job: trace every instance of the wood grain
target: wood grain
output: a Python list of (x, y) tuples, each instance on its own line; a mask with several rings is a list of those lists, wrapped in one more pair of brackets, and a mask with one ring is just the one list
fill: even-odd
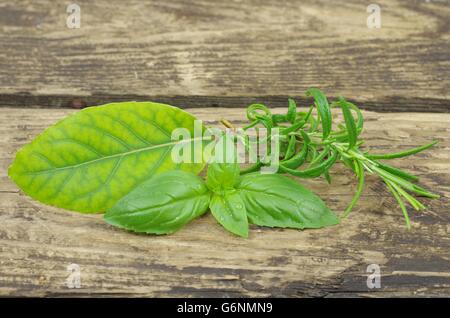
[(274, 106), (286, 106), (286, 96), (302, 97), (306, 88), (316, 85), (332, 96), (341, 94), (360, 104), (363, 108), (381, 111), (409, 111), (448, 112), (450, 108), (450, 6), (447, 0), (432, 1), (380, 0), (382, 29), (369, 29), (366, 25), (368, 2), (360, 0), (316, 1), (272, 0), (244, 1), (194, 0), (158, 1), (78, 0), (81, 10), (81, 29), (69, 29), (66, 25), (66, 1), (42, 0), (20, 0), (0, 3), (0, 102), (4, 106), (80, 107), (118, 100), (156, 100), (184, 107), (228, 106), (243, 107), (256, 99)]
[[(400, 210), (380, 180), (370, 176), (362, 198), (355, 211), (341, 225), (324, 229), (302, 231), (264, 228), (252, 226), (249, 239), (241, 239), (227, 233), (208, 215), (194, 221), (175, 234), (168, 236), (150, 236), (133, 234), (114, 228), (103, 222), (101, 215), (83, 215), (45, 206), (23, 195), (7, 177), (6, 172), (16, 150), (48, 126), (73, 111), (64, 109), (20, 109), (3, 107), (0, 119), (0, 296), (173, 296), (177, 297), (284, 296), (292, 297), (313, 296), (327, 297), (346, 296), (450, 296), (450, 124), (450, 114), (382, 113), (365, 112), (367, 145), (378, 152), (404, 149), (437, 139), (441, 142), (433, 149), (409, 158), (395, 161), (396, 165), (419, 174), (422, 185), (441, 194), (440, 200), (423, 200), (430, 208), (419, 213), (410, 210), (413, 226), (411, 231), (406, 230)], [(330, 187), (322, 180), (304, 180), (300, 181), (317, 193), (336, 211), (342, 211), (351, 198), (355, 185), (353, 176), (340, 165), (332, 169), (333, 183)], [(188, 110), (210, 124), (217, 125), (215, 118), (227, 118), (237, 125), (243, 121), (243, 109), (199, 108)], [(70, 289), (66, 287), (67, 265), (77, 263), (81, 269), (81, 289)], [(374, 263), (381, 266), (381, 289), (368, 290), (366, 267)]]

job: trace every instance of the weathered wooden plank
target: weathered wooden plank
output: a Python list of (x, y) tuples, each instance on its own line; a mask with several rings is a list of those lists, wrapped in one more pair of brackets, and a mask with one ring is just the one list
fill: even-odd
[(449, 31), (450, 9), (447, 1), (410, 1), (406, 0), (380, 1), (382, 22), (381, 29), (369, 29), (366, 24), (368, 2), (363, 0), (315, 1), (216, 1), (194, 0), (160, 1), (78, 0), (81, 10), (81, 29), (69, 29), (66, 25), (66, 1), (43, 1), (20, 0), (13, 3), (0, 2), (0, 104), (7, 106), (78, 106), (98, 104), (115, 100), (156, 100), (186, 107), (225, 106), (243, 106), (254, 100), (264, 101), (273, 106), (285, 106), (286, 95), (301, 96), (307, 87), (318, 86), (334, 97), (340, 94), (352, 98), (367, 109), (390, 111), (449, 111), (450, 107), (450, 35)]
[[(381, 152), (390, 149), (401, 149), (439, 138), (440, 142), (435, 148), (417, 156), (396, 161), (397, 165), (418, 173), (424, 186), (435, 190), (443, 196), (440, 200), (424, 200), (430, 209), (420, 213), (410, 211), (414, 228), (410, 231), (406, 230), (401, 213), (392, 197), (388, 194), (380, 180), (369, 177), (367, 187), (359, 204), (348, 220), (337, 226), (319, 230), (300, 231), (252, 227), (249, 239), (237, 238), (226, 232), (208, 215), (196, 220), (174, 235), (166, 236), (150, 236), (133, 234), (113, 228), (102, 221), (101, 215), (82, 215), (42, 205), (23, 195), (6, 176), (6, 170), (18, 148), (30, 140), (46, 127), (73, 111), (62, 109), (56, 110), (2, 108), (0, 126), (0, 295), (31, 296), (191, 296), (287, 296), (291, 297), (308, 296), (450, 296), (450, 168), (450, 114), (404, 113), (381, 114), (364, 112), (367, 119), (365, 136), (369, 146)], [(317, 193), (336, 211), (342, 211), (350, 199), (355, 185), (350, 173), (340, 165), (332, 169), (333, 183), (330, 187), (322, 180), (301, 181)], [(237, 125), (244, 119), (243, 109), (209, 109), (188, 110), (210, 124), (217, 125), (217, 118), (228, 118)], [(369, 264), (379, 264), (381, 268), (381, 289), (369, 290), (366, 285), (366, 269)], [(69, 289), (66, 285), (67, 265), (77, 263), (81, 269), (81, 289)]]

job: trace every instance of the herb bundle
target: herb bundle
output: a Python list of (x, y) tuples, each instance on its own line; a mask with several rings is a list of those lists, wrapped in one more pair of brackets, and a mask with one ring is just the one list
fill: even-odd
[[(197, 137), (187, 140), (173, 140), (172, 132), (179, 127), (195, 135), (195, 118), (190, 114), (175, 107), (151, 102), (130, 102), (109, 104), (85, 109), (67, 117), (46, 130), (18, 152), (9, 170), (9, 176), (25, 193), (46, 204), (85, 213), (105, 212), (105, 220), (110, 224), (133, 231), (157, 234), (173, 233), (187, 223), (203, 214), (209, 209), (217, 221), (230, 232), (244, 237), (248, 236), (248, 223), (263, 226), (301, 229), (323, 227), (339, 223), (339, 219), (320, 198), (282, 173), (302, 178), (324, 177), (331, 183), (331, 167), (337, 162), (341, 162), (355, 173), (358, 184), (356, 193), (341, 217), (347, 217), (359, 199), (364, 187), (366, 174), (375, 174), (382, 179), (399, 204), (409, 229), (410, 223), (405, 203), (418, 210), (425, 207), (412, 194), (433, 198), (439, 197), (415, 184), (418, 177), (380, 161), (412, 155), (433, 146), (436, 142), (406, 151), (389, 154), (372, 154), (361, 149), (364, 142), (360, 137), (364, 121), (358, 107), (342, 98), (330, 103), (320, 90), (311, 87), (307, 92), (314, 104), (306, 111), (299, 111), (294, 100), (289, 99), (287, 114), (274, 114), (263, 104), (251, 104), (247, 110), (248, 123), (243, 130), (262, 127), (267, 129), (269, 139), (275, 132), (280, 141), (278, 149), (268, 149), (280, 155), (278, 174), (260, 174), (267, 162), (259, 161), (242, 171), (237, 163), (209, 163), (206, 182), (196, 175), (204, 168), (207, 160), (200, 155), (201, 160), (188, 163), (171, 161), (170, 154), (174, 147), (187, 143), (193, 149), (189, 156), (197, 157), (198, 147), (207, 145), (210, 141)], [(340, 108), (344, 121), (336, 125), (332, 116), (331, 108)], [(254, 141), (244, 138), (244, 145), (248, 147)], [(230, 128), (230, 123), (224, 119), (225, 124)]]
[[(312, 96), (315, 104), (306, 112), (298, 112), (295, 100), (289, 99), (288, 110), (286, 115), (272, 114), (268, 108), (261, 104), (250, 105), (247, 110), (247, 117), (250, 122), (243, 130), (260, 125), (270, 129), (278, 127), (282, 138), (281, 150), (282, 156), (279, 168), (281, 172), (289, 174), (302, 178), (313, 178), (323, 175), (330, 184), (331, 182), (329, 170), (337, 162), (341, 162), (355, 173), (358, 180), (357, 190), (353, 198), (341, 217), (346, 218), (358, 201), (364, 187), (366, 173), (377, 175), (382, 179), (399, 204), (404, 216), (408, 229), (411, 225), (404, 201), (409, 202), (414, 209), (420, 210), (426, 207), (409, 193), (430, 198), (439, 198), (439, 195), (430, 192), (414, 183), (419, 177), (379, 161), (404, 157), (418, 153), (435, 145), (437, 141), (415, 148), (406, 151), (388, 154), (371, 154), (359, 148), (365, 141), (359, 138), (363, 128), (364, 120), (361, 112), (357, 106), (341, 97), (330, 105), (325, 95), (319, 90), (311, 87), (307, 92), (307, 96)], [(333, 123), (331, 108), (341, 108), (345, 123), (339, 123), (336, 130), (333, 129)], [(245, 173), (261, 169), (264, 164), (259, 162), (252, 167), (241, 172)], [(315, 108), (317, 112), (317, 116), (312, 115)]]

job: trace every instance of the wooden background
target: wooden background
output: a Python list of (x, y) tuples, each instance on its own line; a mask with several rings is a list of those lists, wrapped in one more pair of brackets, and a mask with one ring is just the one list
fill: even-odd
[[(368, 29), (366, 25), (368, 1), (317, 1), (187, 1), (75, 1), (81, 8), (81, 29), (67, 29), (67, 1), (0, 1), (0, 296), (240, 296), (321, 296), (450, 296), (450, 133), (450, 2), (445, 0), (415, 1), (380, 1), (382, 29)], [(441, 142), (432, 149), (414, 157), (395, 161), (396, 165), (419, 174), (422, 185), (442, 194), (441, 200), (424, 200), (430, 209), (420, 213), (410, 211), (414, 229), (406, 231), (399, 208), (378, 179), (370, 177), (361, 201), (349, 219), (339, 226), (321, 230), (299, 231), (252, 227), (249, 240), (239, 239), (223, 231), (210, 216), (202, 217), (174, 235), (159, 237), (132, 234), (110, 227), (97, 215), (82, 215), (44, 206), (23, 195), (7, 177), (7, 169), (17, 150), (49, 125), (78, 108), (120, 100), (150, 100), (169, 103), (187, 109), (214, 126), (224, 116), (239, 125), (244, 118), (243, 107), (256, 101), (275, 107), (286, 106), (286, 96), (295, 97), (300, 103), (305, 102), (304, 91), (311, 86), (320, 87), (332, 98), (341, 94), (364, 108), (368, 119), (364, 136), (376, 152), (404, 149), (437, 139)], [(336, 211), (343, 211), (355, 187), (355, 179), (341, 166), (336, 166), (332, 172), (334, 179), (331, 187), (322, 180), (302, 181), (322, 197)], [(82, 289), (70, 289), (66, 287), (67, 265), (77, 263), (81, 269)], [(366, 268), (371, 263), (381, 265), (381, 289), (368, 290)]]

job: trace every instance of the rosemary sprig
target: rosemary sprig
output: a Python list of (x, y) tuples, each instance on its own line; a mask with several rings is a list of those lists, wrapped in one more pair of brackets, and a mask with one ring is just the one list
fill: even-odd
[[(410, 194), (432, 198), (439, 198), (439, 196), (413, 183), (418, 181), (418, 177), (407, 172), (379, 161), (409, 156), (427, 149), (435, 145), (437, 141), (405, 151), (387, 154), (372, 154), (359, 148), (365, 143), (360, 137), (364, 123), (364, 118), (359, 108), (342, 97), (330, 104), (324, 94), (316, 88), (310, 88), (305, 95), (313, 97), (314, 103), (307, 112), (297, 111), (297, 105), (293, 99), (288, 99), (288, 110), (286, 114), (273, 114), (264, 104), (251, 104), (247, 110), (247, 117), (250, 123), (242, 129), (244, 130), (261, 125), (269, 130), (277, 127), (283, 137), (280, 142), (280, 161), (279, 172), (288, 173), (301, 178), (314, 178), (323, 175), (327, 181), (331, 182), (329, 171), (335, 162), (341, 162), (355, 172), (358, 182), (356, 191), (349, 205), (342, 214), (340, 218), (346, 218), (357, 203), (364, 188), (366, 174), (376, 175), (380, 177), (399, 204), (404, 216), (408, 230), (411, 226), (405, 202), (408, 202), (415, 210), (421, 210), (426, 207)], [(333, 130), (333, 120), (331, 108), (340, 108), (345, 122), (336, 124), (337, 130)], [(248, 169), (241, 171), (241, 175), (258, 170), (265, 165), (259, 162)], [(317, 110), (313, 114), (313, 109)]]

